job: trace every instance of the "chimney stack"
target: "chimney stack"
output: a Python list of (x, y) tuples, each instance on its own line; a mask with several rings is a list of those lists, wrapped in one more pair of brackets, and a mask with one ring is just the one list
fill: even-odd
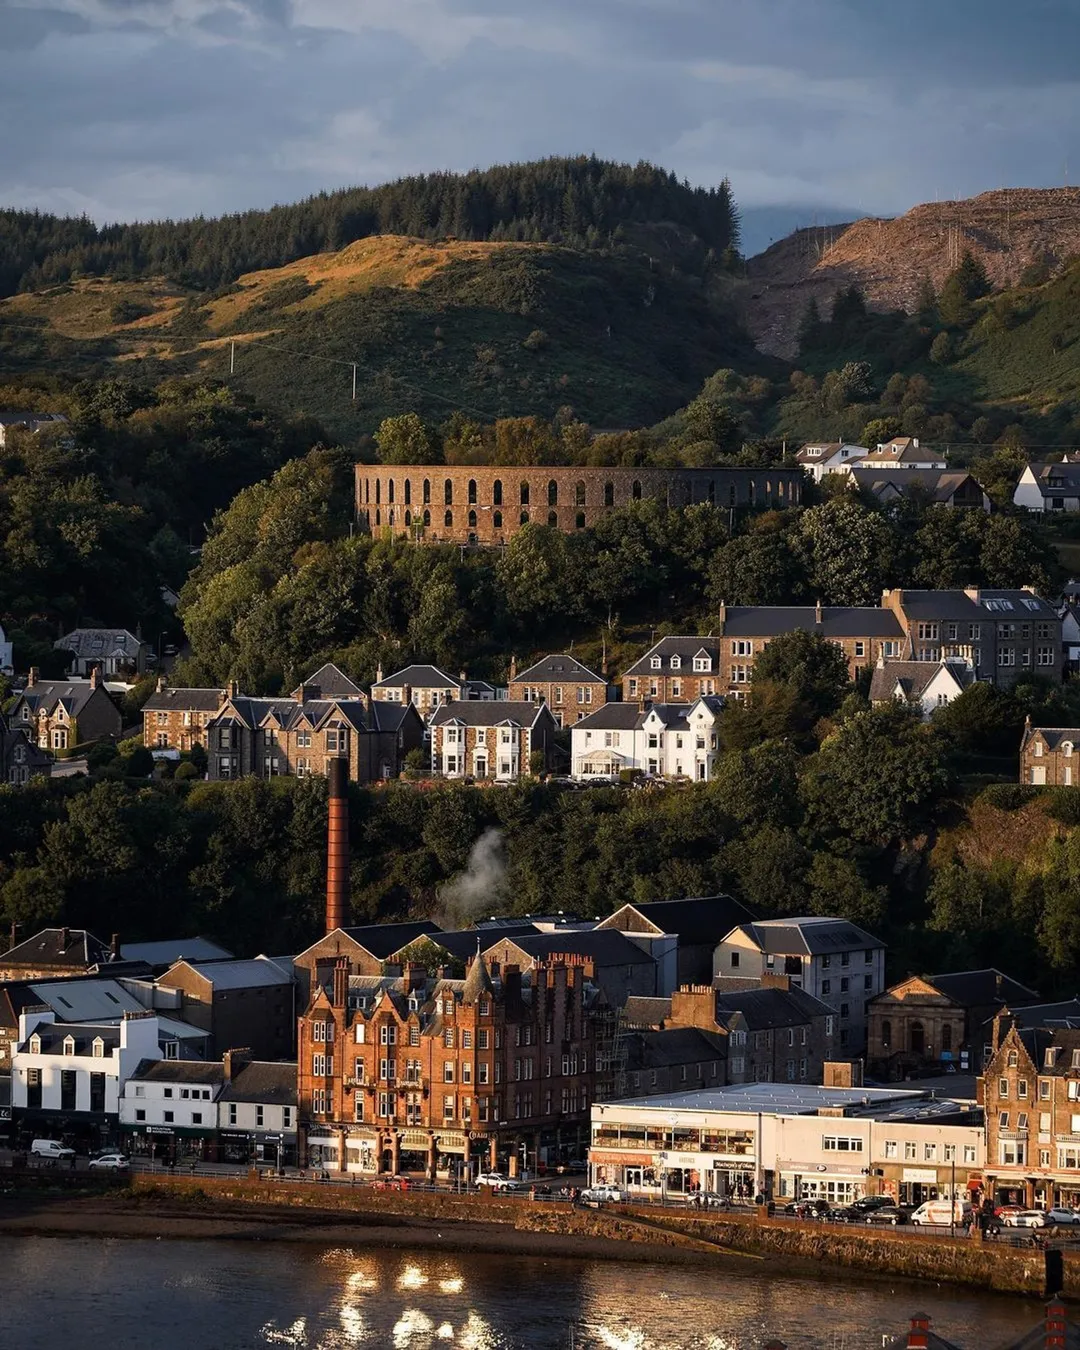
[(223, 1067), (225, 1080), (231, 1083), (234, 1078), (247, 1063), (251, 1062), (251, 1051), (249, 1047), (227, 1049), (223, 1055)]
[(91, 689), (95, 689), (99, 688), (102, 682), (101, 673), (101, 669), (99, 665), (95, 665), (91, 667), (89, 674), (89, 681)]
[(111, 938), (110, 951), (110, 960), (117, 961), (121, 959), (121, 945), (119, 933), (113, 933)]
[(61, 930), (60, 943), (61, 947), (61, 951), (66, 951), (70, 944), (70, 929), (64, 926)]
[(39, 674), (39, 668), (33, 666), (29, 669), (26, 687), (30, 688), (34, 687), (38, 682)]
[(512, 655), (510, 660), (509, 673), (509, 681), (512, 682), (516, 679), (517, 669), (516, 655)]
[(823, 620), (822, 607), (820, 599), (816, 601), (815, 608), (815, 624), (819, 626), (821, 625)]
[(164, 674), (159, 674), (156, 681), (155, 690), (159, 694), (165, 691), (166, 685), (166, 679)]
[(929, 1339), (930, 1318), (925, 1314), (917, 1314), (911, 1317), (911, 1325), (907, 1340), (908, 1350), (927, 1350)]
[(229, 699), (236, 699), (239, 694), (238, 682), (234, 679), (229, 679), (227, 687), (227, 695)]
[(348, 962), (344, 957), (335, 962), (333, 972), (332, 1005), (336, 1008), (346, 1007), (347, 1001), (349, 975)]
[(326, 913), (326, 930), (328, 934), (345, 926), (349, 889), (349, 863), (347, 765), (343, 758), (332, 758), (328, 763), (329, 802)]

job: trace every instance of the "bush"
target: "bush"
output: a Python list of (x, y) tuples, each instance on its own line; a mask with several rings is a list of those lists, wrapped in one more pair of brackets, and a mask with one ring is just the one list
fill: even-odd
[(1039, 789), (1034, 786), (1016, 783), (998, 783), (989, 785), (980, 795), (979, 800), (997, 809), (1005, 811), (1015, 811), (1035, 798), (1039, 793)]
[(1055, 787), (1047, 793), (1048, 800), (1046, 809), (1049, 816), (1055, 820), (1070, 826), (1080, 825), (1080, 789), (1068, 785), (1068, 787)]
[(549, 339), (547, 333), (542, 329), (537, 328), (531, 331), (522, 342), (522, 347), (530, 351), (536, 351), (544, 349), (548, 344)]
[(125, 775), (131, 777), (148, 777), (154, 770), (154, 760), (150, 751), (139, 742), (131, 753), (123, 756), (122, 761)]
[(194, 763), (189, 760), (181, 762), (177, 767), (174, 774), (174, 781), (189, 781), (200, 777), (200, 774)]

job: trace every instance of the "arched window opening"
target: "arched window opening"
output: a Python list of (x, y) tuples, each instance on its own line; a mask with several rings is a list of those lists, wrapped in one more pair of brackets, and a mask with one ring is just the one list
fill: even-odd
[(468, 514), (468, 527), (471, 529), (475, 529), (477, 524), (477, 514), (475, 510), (470, 510)]
[(529, 513), (526, 509), (520, 512), (520, 525), (526, 525), (530, 520)]
[(889, 1049), (892, 1037), (892, 1029), (891, 1020), (883, 1019), (881, 1026), (881, 1035), (883, 1048)]
[(520, 488), (520, 502), (522, 506), (528, 506), (530, 498), (530, 490), (528, 481), (522, 481)]
[(375, 486), (375, 498), (376, 504), (379, 504), (381, 500), (381, 480), (376, 479)]
[(444, 518), (444, 524), (446, 528), (452, 528), (453, 524), (453, 514), (452, 510), (446, 510)]
[(604, 484), (604, 504), (606, 508), (610, 508), (614, 506), (614, 483), (609, 481)]
[(548, 526), (552, 528), (558, 528), (558, 512), (553, 510), (548, 513)]
[(404, 514), (404, 523), (406, 528), (410, 527), (412, 522), (412, 518), (411, 513), (407, 508)]
[(431, 524), (431, 515), (430, 510), (425, 510), (423, 513), (423, 525), (425, 528), (429, 528)]
[(498, 529), (502, 528), (502, 512), (497, 510), (493, 514), (493, 528)]
[(476, 480), (470, 479), (467, 486), (468, 504), (473, 505), (477, 504), (477, 487)]
[(493, 505), (500, 506), (503, 504), (503, 489), (501, 480), (494, 480), (492, 491), (492, 497)]
[(453, 484), (451, 479), (446, 479), (444, 486), (444, 504), (448, 506), (452, 505), (453, 501)]
[(584, 507), (586, 504), (586, 485), (583, 480), (579, 480), (576, 485), (575, 494), (575, 505), (578, 507)]
[(549, 506), (556, 506), (558, 502), (558, 485), (556, 480), (553, 479), (548, 482), (547, 494)]
[(366, 479), (364, 483), (364, 496), (365, 504), (370, 504), (370, 479)]
[(632, 489), (631, 494), (633, 500), (641, 500), (642, 493), (642, 489), (640, 480), (634, 480), (632, 484)]
[(404, 502), (406, 506), (411, 505), (411, 480), (407, 478), (404, 482)]
[(375, 523), (377, 527), (381, 526), (381, 511), (377, 508), (375, 515)]
[(423, 496), (422, 499), (424, 505), (429, 505), (431, 501), (431, 487), (430, 480), (425, 478), (423, 481), (422, 492)]
[(578, 530), (584, 529), (586, 525), (586, 518), (584, 510), (576, 513), (575, 524)]
[(392, 479), (388, 481), (387, 490), (387, 499), (388, 503), (395, 503), (395, 484)]

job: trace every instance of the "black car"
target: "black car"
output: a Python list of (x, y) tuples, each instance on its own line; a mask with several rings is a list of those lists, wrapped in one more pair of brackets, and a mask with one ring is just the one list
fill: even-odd
[(870, 1224), (888, 1224), (892, 1225), (905, 1224), (909, 1222), (909, 1211), (894, 1204), (889, 1204), (872, 1208), (861, 1212), (863, 1222)]
[(880, 1196), (864, 1196), (854, 1201), (851, 1205), (851, 1209), (865, 1213), (871, 1210), (891, 1206), (895, 1207), (895, 1203), (891, 1197), (879, 1195)]

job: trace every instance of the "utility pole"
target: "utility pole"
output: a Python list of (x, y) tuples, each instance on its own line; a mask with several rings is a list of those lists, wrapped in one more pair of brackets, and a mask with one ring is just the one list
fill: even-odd
[(357, 363), (352, 363), (352, 400), (355, 401), (357, 394)]
[(235, 364), (235, 340), (232, 340), (230, 344), (230, 376), (234, 374)]

